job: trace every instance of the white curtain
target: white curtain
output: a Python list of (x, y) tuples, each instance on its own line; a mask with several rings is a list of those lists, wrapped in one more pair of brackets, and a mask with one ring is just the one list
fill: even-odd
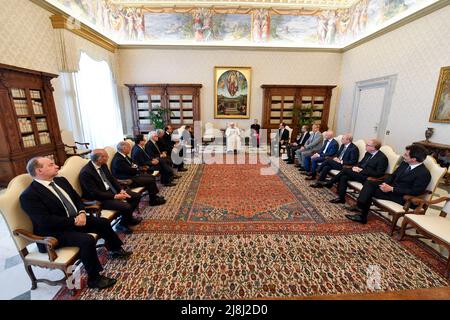
[(111, 145), (116, 145), (119, 141), (123, 140), (123, 130), (116, 88), (109, 65), (104, 61), (97, 61), (88, 56), (86, 53), (82, 52), (80, 56), (79, 71), (75, 74), (75, 78), (81, 124), (81, 128), (85, 140), (91, 143), (91, 147), (96, 148), (101, 148)]

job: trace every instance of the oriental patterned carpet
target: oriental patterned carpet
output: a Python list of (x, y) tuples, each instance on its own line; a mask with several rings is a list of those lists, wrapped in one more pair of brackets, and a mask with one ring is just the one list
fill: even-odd
[(148, 202), (141, 203), (143, 221), (131, 235), (124, 237), (125, 248), (134, 252), (128, 261), (107, 259), (104, 250), (102, 257), (106, 274), (119, 280), (114, 287), (102, 291), (86, 288), (83, 275), (83, 288), (73, 298), (64, 287), (55, 299), (232, 299), (293, 297), (319, 295), (382, 292), (447, 286), (444, 259), (418, 241), (409, 239), (400, 242), (388, 235), (389, 225), (371, 213), (367, 225), (356, 224), (343, 217), (348, 213), (343, 206), (327, 202), (336, 196), (331, 190), (310, 188), (297, 169), (281, 161), (279, 169), (255, 161), (247, 156), (236, 163), (236, 158), (227, 156), (230, 163), (218, 164), (192, 164), (175, 186), (161, 191), (168, 201), (164, 206), (146, 207)]

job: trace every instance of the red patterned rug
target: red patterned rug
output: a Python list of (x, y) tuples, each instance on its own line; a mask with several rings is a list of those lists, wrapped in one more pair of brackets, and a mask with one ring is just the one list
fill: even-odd
[[(408, 240), (400, 242), (388, 236), (388, 225), (381, 219), (371, 214), (366, 226), (351, 222), (343, 216), (347, 213), (343, 206), (328, 203), (336, 195), (328, 189), (311, 189), (294, 167), (281, 163), (279, 168), (253, 163), (247, 157), (244, 164), (190, 165), (176, 187), (161, 190), (168, 202), (161, 207), (142, 207), (144, 221), (138, 226), (133, 235), (125, 237), (125, 247), (135, 253), (127, 262), (104, 259), (106, 274), (119, 280), (113, 288), (101, 291), (84, 288), (73, 298), (64, 287), (55, 298), (62, 299), (236, 299), (394, 291), (447, 286), (449, 282), (444, 278), (445, 260), (418, 241)], [(272, 170), (275, 174), (267, 175)]]

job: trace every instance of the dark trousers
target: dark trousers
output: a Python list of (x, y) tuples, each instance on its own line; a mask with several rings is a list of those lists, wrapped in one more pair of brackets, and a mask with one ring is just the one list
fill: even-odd
[(121, 224), (128, 225), (133, 215), (133, 213), (140, 201), (140, 195), (127, 189), (127, 193), (132, 197), (125, 200), (127, 201), (118, 200), (114, 199), (110, 200), (101, 200), (102, 208), (108, 210), (115, 210), (119, 212), (122, 218)]
[(358, 207), (362, 209), (362, 215), (367, 216), (369, 210), (372, 203), (372, 199), (374, 198), (392, 201), (403, 205), (405, 202), (403, 195), (395, 194), (391, 192), (384, 192), (378, 187), (383, 181), (373, 181), (367, 180), (364, 184), (363, 188), (360, 193), (357, 202)]
[(88, 216), (86, 220), (86, 225), (82, 227), (78, 227), (74, 226), (72, 230), (54, 234), (53, 236), (57, 239), (59, 243), (58, 247), (79, 247), (79, 252), (80, 258), (90, 279), (98, 276), (99, 272), (103, 270), (102, 266), (98, 258), (96, 248), (96, 241), (90, 233), (96, 233), (99, 237), (104, 239), (109, 250), (118, 250), (123, 244), (111, 227), (110, 223), (107, 219), (103, 218)]
[(340, 173), (333, 178), (332, 178), (330, 182), (332, 183), (337, 182), (338, 184), (338, 191), (339, 197), (341, 200), (345, 200), (345, 196), (347, 188), (347, 182), (350, 181), (356, 181), (362, 183), (363, 183), (367, 180), (367, 176), (359, 173), (354, 172), (351, 168), (344, 168)]
[(291, 161), (294, 161), (295, 157), (295, 151), (296, 151), (302, 147), (300, 145), (294, 146), (290, 144), (288, 144), (286, 148), (288, 157)]
[(155, 179), (154, 177), (148, 174), (143, 174), (134, 177), (130, 177), (133, 182), (130, 187), (132, 188), (139, 187), (145, 187), (149, 194), (150, 198), (154, 198), (159, 191), (159, 190), (156, 184)]
[(318, 170), (320, 173), (318, 181), (325, 181), (326, 178), (329, 171), (334, 170), (342, 170), (343, 168), (342, 164), (335, 161), (331, 159), (327, 159), (322, 163), (318, 169)]
[(171, 182), (174, 174), (174, 172), (172, 168), (172, 161), (168, 158), (158, 158), (161, 171), (161, 183), (165, 184)]

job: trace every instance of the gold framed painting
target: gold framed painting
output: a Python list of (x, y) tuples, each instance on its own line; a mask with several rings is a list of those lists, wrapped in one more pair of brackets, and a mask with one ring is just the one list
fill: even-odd
[(450, 66), (441, 68), (437, 87), (433, 104), (433, 108), (431, 112), (429, 121), (431, 122), (450, 123)]
[(214, 118), (234, 119), (241, 118), (241, 119), (250, 118), (250, 106), (251, 84), (251, 67), (215, 67), (214, 72), (215, 94), (214, 93), (215, 106)]

